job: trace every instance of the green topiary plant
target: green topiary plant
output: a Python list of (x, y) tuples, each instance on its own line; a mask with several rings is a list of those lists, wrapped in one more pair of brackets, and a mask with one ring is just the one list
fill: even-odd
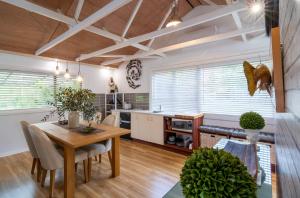
[(194, 152), (186, 161), (181, 173), (180, 178), (181, 184), (183, 188), (183, 193), (186, 198), (222, 198), (220, 197), (229, 198), (256, 198), (256, 185), (255, 181), (248, 172), (244, 164), (236, 157), (227, 152), (220, 150), (208, 148), (200, 148)]
[(240, 118), (240, 126), (244, 129), (260, 130), (261, 129), (265, 127), (265, 122), (263, 117), (259, 114), (255, 112), (249, 112), (242, 114)]

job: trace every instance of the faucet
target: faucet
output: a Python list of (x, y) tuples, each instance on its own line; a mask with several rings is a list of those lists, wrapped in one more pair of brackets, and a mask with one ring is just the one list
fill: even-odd
[(159, 110), (161, 113), (162, 109), (162, 105), (159, 105)]

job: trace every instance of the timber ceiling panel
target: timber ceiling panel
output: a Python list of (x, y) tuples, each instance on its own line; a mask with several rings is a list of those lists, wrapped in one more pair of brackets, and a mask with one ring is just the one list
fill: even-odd
[[(30, 54), (34, 54), (37, 49), (57, 37), (68, 29), (67, 25), (37, 14), (32, 13), (20, 8), (1, 2), (0, 3), (0, 49), (5, 50), (25, 53)], [(82, 31), (42, 54), (42, 56), (50, 57), (68, 60), (73, 60), (81, 54), (87, 53), (113, 45), (115, 42), (111, 40), (95, 34), (86, 31)], [(127, 33), (126, 38), (130, 38), (156, 30), (167, 11), (171, 5), (172, 0), (144, 0)], [(117, 35), (121, 35), (138, 0), (134, 0), (116, 11), (95, 23), (94, 26), (105, 29)], [(73, 18), (78, 0), (28, 0), (31, 2), (38, 5), (66, 15)], [(107, 4), (111, 0), (85, 0), (79, 19), (81, 21)], [(183, 16), (191, 10), (193, 6), (197, 6), (201, 4), (199, 0), (179, 0), (179, 15)], [(119, 54), (130, 55), (135, 53), (139, 50), (130, 46), (122, 49), (114, 51), (110, 54)], [(98, 65), (103, 61), (110, 59), (97, 57), (83, 61), (85, 62)], [(147, 41), (142, 43), (147, 44)]]

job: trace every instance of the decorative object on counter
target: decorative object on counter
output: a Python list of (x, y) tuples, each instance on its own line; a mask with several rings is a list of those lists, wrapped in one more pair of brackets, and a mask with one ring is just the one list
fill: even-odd
[(111, 77), (110, 80), (109, 84), (110, 92), (111, 93), (117, 93), (118, 91), (118, 87), (115, 83), (113, 79), (113, 77)]
[(248, 85), (248, 89), (250, 96), (253, 96), (255, 92), (257, 89), (262, 90), (266, 90), (269, 94), (271, 97), (272, 82), (272, 78), (271, 73), (269, 69), (266, 65), (262, 64), (259, 64), (256, 68), (252, 66), (249, 62), (245, 61), (244, 61), (243, 65), (244, 69), (244, 71), (247, 81)]
[(134, 89), (135, 89), (141, 86), (141, 84), (137, 84), (139, 81), (141, 77), (142, 73), (142, 68), (141, 61), (137, 59), (133, 59), (135, 60), (130, 60), (130, 61), (126, 67), (127, 74), (126, 78), (129, 86)]
[(56, 109), (56, 111), (60, 114), (67, 112), (68, 112), (68, 124), (69, 128), (75, 128), (79, 127), (79, 122), (80, 112), (88, 114), (89, 116), (93, 113), (94, 113), (95, 108), (93, 104), (96, 95), (90, 90), (86, 89), (76, 89), (69, 87), (67, 88), (60, 88), (57, 93), (56, 93), (54, 102), (52, 104)]
[(259, 114), (255, 112), (249, 112), (242, 114), (240, 118), (240, 125), (245, 131), (247, 135), (247, 139), (249, 140), (251, 144), (256, 144), (258, 140), (260, 130), (264, 128), (265, 126), (265, 121), (263, 117)]
[(180, 181), (183, 188), (183, 194), (187, 197), (244, 197), (255, 198), (257, 187), (254, 178), (249, 174), (245, 165), (241, 162), (239, 158), (223, 150), (205, 148), (201, 148), (194, 151), (191, 156), (188, 157), (182, 170), (180, 177)]
[(124, 101), (123, 109), (128, 110), (132, 108), (132, 104), (125, 102)]

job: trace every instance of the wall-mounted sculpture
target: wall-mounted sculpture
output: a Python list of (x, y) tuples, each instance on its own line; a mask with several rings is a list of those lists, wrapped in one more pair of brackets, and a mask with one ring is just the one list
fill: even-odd
[(255, 92), (257, 89), (262, 90), (266, 90), (269, 94), (271, 97), (272, 82), (272, 78), (271, 73), (269, 69), (266, 65), (262, 64), (258, 65), (257, 67), (253, 67), (249, 62), (245, 61), (244, 61), (243, 65), (244, 69), (244, 72), (247, 80), (248, 86), (248, 90), (250, 95), (253, 96)]
[(131, 88), (135, 89), (141, 86), (141, 84), (139, 84), (140, 79), (142, 74), (142, 68), (141, 61), (137, 59), (133, 59), (135, 60), (131, 60), (126, 67), (127, 75), (126, 77), (128, 84)]

